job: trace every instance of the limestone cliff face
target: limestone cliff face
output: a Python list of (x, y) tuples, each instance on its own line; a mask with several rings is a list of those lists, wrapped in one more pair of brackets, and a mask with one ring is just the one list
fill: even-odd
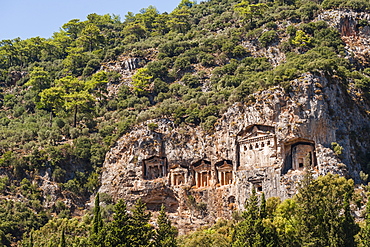
[(369, 53), (370, 55), (370, 28), (369, 24), (370, 18), (370, 14), (365, 12), (356, 12), (349, 10), (329, 10), (325, 11), (318, 16), (317, 20), (322, 20), (326, 22), (333, 27), (337, 28), (342, 38), (346, 45), (347, 57), (351, 62), (356, 64), (360, 67), (370, 64)]
[[(369, 146), (369, 107), (349, 88), (345, 88), (334, 80), (328, 81), (325, 77), (306, 74), (293, 82), (292, 91), (286, 92), (279, 87), (254, 94), (247, 104), (238, 103), (229, 108), (217, 123), (213, 133), (206, 133), (198, 127), (177, 127), (169, 119), (159, 119), (150, 121), (158, 124), (158, 129), (153, 131), (149, 130), (146, 123), (137, 126), (129, 133), (123, 136), (107, 154), (103, 169), (101, 193), (108, 193), (116, 199), (123, 198), (131, 205), (139, 196), (146, 202), (149, 209), (158, 210), (163, 202), (166, 206), (173, 219), (184, 232), (200, 225), (209, 223), (220, 217), (231, 217), (232, 210), (243, 209), (243, 205), (253, 187), (259, 192), (264, 192), (267, 197), (278, 196), (284, 198), (290, 197), (296, 193), (297, 183), (306, 167), (311, 167), (317, 176), (330, 172), (352, 177), (357, 180), (361, 164), (356, 159), (359, 153), (365, 153)], [(344, 148), (343, 153), (338, 157), (331, 148), (331, 142), (336, 142)]]

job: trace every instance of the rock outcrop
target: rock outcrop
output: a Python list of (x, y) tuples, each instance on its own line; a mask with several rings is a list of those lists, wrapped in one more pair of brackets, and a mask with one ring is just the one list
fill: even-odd
[[(237, 103), (230, 107), (217, 122), (213, 133), (203, 132), (200, 127), (178, 127), (169, 119), (152, 120), (135, 127), (132, 131), (122, 137), (107, 154), (103, 169), (102, 184), (99, 192), (110, 194), (114, 199), (123, 198), (131, 205), (140, 196), (152, 211), (160, 210), (161, 203), (165, 204), (172, 218), (184, 233), (201, 225), (210, 223), (221, 217), (229, 218), (234, 210), (241, 210), (252, 189), (265, 193), (267, 197), (278, 196), (286, 199), (297, 192), (297, 183), (302, 177), (306, 168), (311, 168), (316, 176), (330, 172), (352, 177), (359, 182), (360, 164), (356, 157), (367, 152), (369, 145), (369, 108), (356, 93), (333, 79), (329, 80), (323, 76), (306, 74), (293, 82), (291, 90), (287, 92), (280, 88), (275, 88), (254, 94), (246, 104)], [(331, 147), (334, 141), (344, 148), (342, 153), (334, 153)], [(151, 121), (158, 125), (157, 130), (151, 130), (146, 126)]]
[(369, 46), (370, 42), (370, 14), (363, 12), (356, 12), (349, 10), (329, 10), (325, 11), (318, 16), (317, 20), (322, 20), (326, 22), (330, 25), (338, 30), (342, 38), (346, 45), (347, 56), (346, 58), (357, 64), (360, 68), (366, 66), (370, 64), (370, 50)]

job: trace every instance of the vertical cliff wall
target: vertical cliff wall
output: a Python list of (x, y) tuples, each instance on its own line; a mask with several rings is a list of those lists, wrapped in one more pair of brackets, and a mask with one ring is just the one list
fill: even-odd
[[(297, 190), (297, 183), (307, 168), (313, 169), (315, 176), (331, 172), (354, 178), (358, 182), (358, 174), (361, 168), (358, 154), (368, 151), (369, 108), (350, 88), (346, 88), (334, 80), (329, 81), (323, 76), (306, 74), (294, 81), (291, 92), (286, 92), (282, 89), (276, 88), (254, 94), (250, 101), (245, 104), (238, 103), (229, 108), (217, 122), (213, 133), (206, 133), (198, 127), (177, 127), (170, 119), (159, 119), (150, 121), (158, 124), (158, 129), (152, 131), (147, 128), (147, 123), (141, 124), (122, 137), (108, 153), (104, 164), (100, 192), (112, 195), (114, 199), (123, 198), (131, 205), (140, 196), (147, 204), (148, 208), (155, 211), (164, 203), (173, 218), (184, 232), (200, 225), (209, 223), (220, 217), (230, 217), (233, 210), (242, 209), (245, 201), (253, 188), (269, 197), (276, 196), (283, 198), (291, 197)], [(339, 156), (330, 149), (333, 141), (344, 148), (343, 153)]]

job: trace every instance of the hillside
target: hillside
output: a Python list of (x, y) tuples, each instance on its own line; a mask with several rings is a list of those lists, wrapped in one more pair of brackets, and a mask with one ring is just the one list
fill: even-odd
[[(16, 243), (25, 244), (33, 230), (37, 246), (57, 246), (62, 228), (67, 229), (67, 240), (85, 246), (94, 243), (89, 230), (94, 221), (92, 202), (98, 191), (101, 197), (104, 222), (112, 222), (113, 205), (123, 198), (130, 209), (140, 197), (156, 218), (163, 202), (172, 223), (183, 233), (212, 224), (221, 218), (230, 219), (239, 211), (243, 210), (253, 188), (268, 198), (288, 199), (297, 194), (298, 185), (310, 169), (314, 178), (330, 173), (354, 180), (357, 187), (366, 189), (370, 167), (369, 139), (370, 89), (370, 3), (365, 0), (322, 0), (262, 1), (212, 0), (199, 3), (184, 0), (170, 13), (159, 13), (152, 5), (135, 14), (130, 12), (121, 20), (118, 16), (90, 14), (85, 22), (75, 19), (65, 24), (49, 39), (38, 37), (25, 40), (2, 40), (0, 44), (0, 129), (0, 194), (1, 242), (7, 246)], [(366, 193), (362, 190), (354, 195), (352, 186), (352, 212), (361, 221), (365, 213)], [(342, 209), (346, 197), (339, 195)], [(358, 207), (354, 209), (356, 195)]]

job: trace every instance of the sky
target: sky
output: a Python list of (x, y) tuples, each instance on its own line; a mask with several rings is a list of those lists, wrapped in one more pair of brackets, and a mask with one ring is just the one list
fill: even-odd
[(141, 9), (152, 5), (156, 7), (160, 13), (166, 12), (170, 13), (182, 0), (91, 0), (0, 0), (1, 4), (0, 11), (0, 40), (9, 39), (13, 39), (19, 37), (23, 39), (39, 36), (43, 38), (50, 38), (54, 32), (57, 32), (62, 25), (73, 19), (79, 19), (82, 21), (86, 20), (87, 14), (96, 13), (100, 15), (107, 14), (112, 14), (119, 15), (123, 21), (125, 15), (129, 12), (138, 13)]

